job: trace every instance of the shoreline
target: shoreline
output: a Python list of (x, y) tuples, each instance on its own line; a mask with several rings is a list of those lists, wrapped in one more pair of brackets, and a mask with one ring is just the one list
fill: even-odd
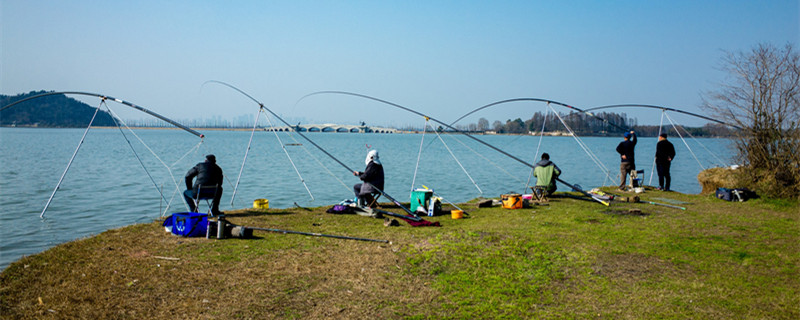
[[(609, 207), (568, 197), (552, 197), (549, 204), (512, 211), (498, 207), (477, 208), (475, 200), (459, 205), (471, 213), (468, 219), (453, 220), (448, 216), (424, 217), (430, 221), (442, 223), (442, 227), (412, 227), (401, 221), (399, 227), (385, 227), (382, 220), (350, 214), (325, 214), (326, 207), (277, 209), (241, 209), (226, 214), (231, 224), (388, 240), (390, 244), (264, 232), (257, 232), (252, 239), (227, 239), (183, 238), (166, 233), (158, 220), (104, 231), (98, 235), (72, 241), (15, 261), (0, 274), (0, 314), (13, 318), (59, 317), (64, 318), (287, 318), (462, 318), (479, 315), (490, 318), (578, 318), (589, 317), (612, 318), (797, 318), (800, 286), (794, 279), (800, 274), (800, 226), (795, 205), (761, 199), (744, 202), (727, 202), (708, 196), (649, 191), (639, 195), (646, 201), (665, 197), (686, 203), (686, 211), (640, 203), (616, 202)], [(385, 210), (398, 211), (387, 204)]]

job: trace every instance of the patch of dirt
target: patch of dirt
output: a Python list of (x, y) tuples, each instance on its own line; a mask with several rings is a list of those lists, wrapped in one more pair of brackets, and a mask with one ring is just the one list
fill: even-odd
[(648, 216), (651, 214), (650, 213), (643, 211), (639, 209), (607, 209), (609, 210), (602, 211), (602, 213), (607, 214), (614, 215), (635, 216)]
[(669, 276), (671, 277), (677, 275), (687, 272), (687, 271), (679, 269), (672, 263), (656, 257), (639, 254), (620, 254), (616, 255), (609, 255), (599, 256), (596, 262), (592, 267), (592, 274), (604, 277), (616, 282), (636, 282), (649, 279), (658, 279)]

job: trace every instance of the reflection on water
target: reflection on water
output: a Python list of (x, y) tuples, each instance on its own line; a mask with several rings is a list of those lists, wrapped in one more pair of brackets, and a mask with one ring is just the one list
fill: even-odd
[[(230, 202), (251, 132), (208, 131), (204, 140), (179, 130), (136, 130), (137, 135), (147, 147), (128, 132), (127, 136), (144, 165), (140, 163), (118, 129), (91, 129), (64, 181), (47, 212), (45, 221), (38, 217), (80, 139), (83, 129), (54, 129), (0, 128), (0, 205), (3, 209), (0, 237), (0, 269), (23, 255), (35, 253), (57, 244), (98, 233), (108, 229), (157, 219), (170, 200), (168, 212), (186, 211), (181, 196), (184, 173), (208, 153), (214, 153), (226, 176), (225, 187), (221, 209), (250, 207), (255, 198), (268, 198), (273, 208), (291, 207), (295, 201), (301, 206), (325, 206), (353, 197), (351, 185), (359, 182), (350, 172), (298, 136), (281, 133), (282, 142), (289, 144), (286, 149), (316, 200), (311, 199), (273, 133), (262, 132), (256, 133), (232, 206)], [(435, 135), (427, 134), (417, 170), (416, 187), (426, 185), (450, 201), (461, 202), (480, 196), (496, 197), (509, 191), (522, 192), (531, 169), (462, 135), (441, 135), (444, 141), (472, 179), (474, 184)], [(405, 134), (309, 133), (309, 137), (353, 170), (363, 170), (367, 144), (380, 151), (386, 174), (386, 192), (401, 201), (407, 201), (417, 161), (422, 134)], [(586, 137), (581, 139), (600, 160), (599, 165), (570, 137), (544, 137), (541, 147), (562, 170), (562, 179), (587, 189), (602, 185), (616, 185), (619, 165), (618, 156), (614, 150), (621, 138)], [(723, 160), (731, 159), (730, 141), (722, 139), (687, 140), (699, 159), (691, 156), (682, 142), (673, 140), (678, 154), (672, 166), (673, 190), (697, 194), (700, 190), (696, 177), (702, 167), (719, 166), (718, 159), (704, 149), (708, 148)], [(539, 138), (531, 136), (487, 136), (479, 138), (517, 157), (533, 162)], [(637, 168), (645, 170), (645, 181), (649, 183), (656, 138), (640, 138), (637, 147)], [(158, 190), (162, 190), (167, 202), (163, 201)]]

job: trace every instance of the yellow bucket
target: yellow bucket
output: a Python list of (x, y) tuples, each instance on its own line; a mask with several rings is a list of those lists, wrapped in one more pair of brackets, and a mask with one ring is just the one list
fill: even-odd
[(255, 201), (254, 199), (253, 207), (257, 209), (268, 209), (269, 207), (269, 200), (267, 199), (256, 199)]
[(464, 214), (462, 210), (452, 210), (451, 213), (451, 218), (454, 219), (462, 219)]

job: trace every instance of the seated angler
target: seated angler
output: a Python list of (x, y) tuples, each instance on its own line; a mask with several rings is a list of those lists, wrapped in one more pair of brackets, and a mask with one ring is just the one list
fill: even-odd
[(354, 171), (353, 174), (365, 182), (354, 185), (354, 191), (358, 205), (363, 207), (370, 206), (374, 206), (374, 199), (373, 195), (380, 192), (384, 187), (384, 173), (382, 165), (380, 161), (378, 151), (376, 150), (370, 150), (365, 160), (366, 166), (365, 170), (361, 172)]
[[(191, 212), (196, 212), (195, 198), (212, 198), (212, 205), (211, 214), (216, 215), (223, 214), (219, 210), (219, 204), (222, 193), (223, 173), (221, 168), (216, 163), (215, 155), (209, 154), (204, 162), (199, 163), (194, 167), (188, 171), (185, 177), (185, 182), (187, 189), (184, 193), (184, 198)], [(192, 185), (192, 181), (196, 176), (196, 179)]]
[(537, 178), (536, 186), (544, 188), (548, 196), (557, 190), (556, 179), (560, 175), (561, 171), (554, 163), (549, 160), (550, 158), (548, 153), (543, 153), (539, 162), (535, 166), (533, 175)]

